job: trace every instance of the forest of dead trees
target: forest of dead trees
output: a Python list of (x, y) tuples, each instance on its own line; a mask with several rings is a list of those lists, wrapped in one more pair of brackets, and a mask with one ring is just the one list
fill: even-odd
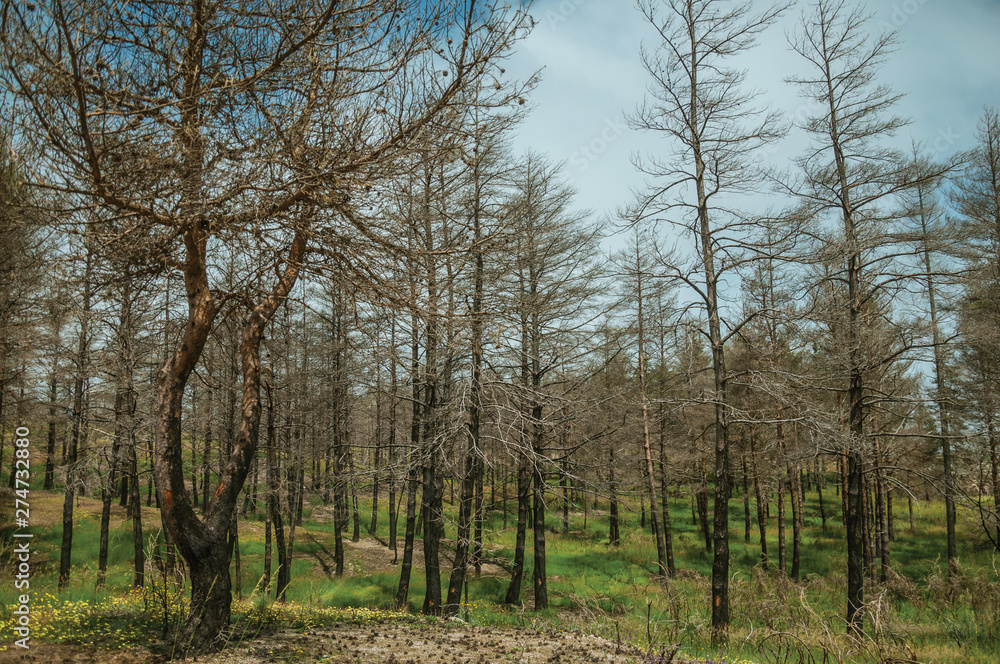
[[(624, 505), (639, 505), (652, 526), (662, 576), (675, 574), (668, 497), (688, 497), (713, 561), (712, 626), (721, 633), (729, 622), (729, 537), (759, 541), (762, 565), (799, 579), (803, 496), (817, 494), (824, 519), (846, 524), (847, 623), (862, 630), (865, 578), (885, 577), (892, 564), (893, 503), (941, 499), (947, 504), (947, 538), (940, 546), (953, 574), (957, 568), (956, 511), (974, 514), (985, 541), (1000, 549), (997, 419), (1000, 406), (1000, 115), (984, 109), (971, 153), (938, 155), (906, 140), (905, 102), (879, 76), (894, 46), (853, 3), (819, 0), (794, 9), (709, 0), (639, 0), (639, 9), (662, 39), (642, 51), (650, 90), (629, 121), (655, 141), (636, 161), (649, 186), (607, 220), (577, 208), (561, 167), (548, 156), (510, 148), (536, 80), (512, 80), (503, 63), (531, 27), (527, 14), (489, 2), (370, 0), (297, 2), (294, 9), (253, 2), (13, 2), (2, 2), (3, 153), (0, 171), (0, 479), (14, 487), (14, 427), (31, 426), (35, 472), (65, 497), (60, 584), (71, 575), (74, 497), (102, 499), (101, 570), (106, 568), (110, 506), (158, 506), (162, 524), (134, 518), (135, 585), (144, 584), (143, 528), (159, 530), (188, 569), (193, 603), (185, 635), (194, 650), (209, 649), (229, 618), (231, 575), (240, 575), (239, 522), (248, 515), (265, 515), (265, 586), (279, 598), (289, 584), (295, 529), (310, 502), (333, 508), (336, 574), (343, 573), (344, 539), (371, 532), (384, 505), (399, 566), (398, 605), (407, 603), (416, 541), (422, 546), (426, 614), (457, 612), (466, 573), (481, 565), (484, 513), (500, 511), (517, 538), (506, 601), (547, 607), (545, 533), (568, 528), (570, 512), (609, 511), (609, 546), (617, 546)], [(791, 127), (743, 87), (737, 59), (783, 15), (802, 12), (790, 39), (809, 116)], [(795, 163), (766, 166), (762, 155), (793, 131), (809, 144)], [(728, 504), (736, 492), (747, 509), (744, 531), (730, 533)], [(768, 550), (764, 525), (777, 516), (778, 550)]]

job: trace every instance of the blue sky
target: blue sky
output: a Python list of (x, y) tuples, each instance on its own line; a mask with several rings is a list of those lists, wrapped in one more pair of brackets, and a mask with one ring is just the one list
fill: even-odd
[[(640, 43), (655, 43), (632, 0), (536, 0), (532, 12), (538, 24), (510, 62), (512, 72), (523, 76), (541, 68), (542, 81), (532, 96), (533, 110), (520, 129), (515, 142), (517, 149), (536, 149), (566, 164), (566, 174), (578, 190), (577, 205), (601, 215), (631, 200), (630, 190), (644, 184), (629, 161), (632, 153), (661, 149), (650, 136), (634, 133), (626, 127), (625, 114), (632, 111), (645, 94), (647, 80), (639, 59)], [(976, 123), (985, 105), (1000, 106), (1000, 0), (870, 0), (866, 7), (874, 14), (873, 29), (899, 28), (900, 47), (883, 70), (882, 81), (906, 96), (896, 110), (913, 121), (899, 140), (908, 145), (911, 137), (949, 153), (973, 146)], [(759, 47), (735, 65), (747, 69), (750, 85), (766, 92), (764, 99), (784, 114), (794, 114), (803, 102), (783, 79), (803, 70), (800, 60), (787, 46), (785, 31), (794, 27), (807, 3), (802, 2), (764, 36)], [(799, 150), (794, 135), (774, 155), (781, 167)]]

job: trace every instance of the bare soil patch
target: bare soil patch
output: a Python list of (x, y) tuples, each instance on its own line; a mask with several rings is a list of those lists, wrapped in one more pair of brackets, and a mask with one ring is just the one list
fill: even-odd
[[(638, 650), (594, 636), (575, 633), (476, 627), (455, 621), (427, 624), (391, 624), (360, 627), (344, 625), (303, 633), (281, 632), (229, 648), (221, 653), (184, 660), (193, 664), (288, 664), (302, 662), (322, 662), (335, 664), (490, 664), (497, 662), (520, 664), (637, 664), (641, 654)], [(30, 650), (12, 649), (0, 653), (0, 664), (27, 662), (46, 664), (134, 664), (163, 661), (163, 657), (143, 651), (106, 651), (63, 645), (36, 644)]]

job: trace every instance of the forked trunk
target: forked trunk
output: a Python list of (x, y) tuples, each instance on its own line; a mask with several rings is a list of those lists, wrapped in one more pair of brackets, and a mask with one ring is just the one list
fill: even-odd
[(218, 639), (223, 627), (229, 624), (231, 605), (231, 584), (229, 572), (231, 549), (225, 537), (208, 539), (190, 543), (200, 554), (195, 563), (189, 562), (189, 570), (192, 590), (189, 616), (180, 638), (184, 652), (204, 652), (218, 647)]

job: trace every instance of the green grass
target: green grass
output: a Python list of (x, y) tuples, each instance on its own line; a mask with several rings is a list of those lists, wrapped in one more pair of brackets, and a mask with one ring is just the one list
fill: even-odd
[[(766, 573), (760, 564), (755, 512), (750, 544), (744, 544), (742, 496), (731, 501), (731, 586), (732, 628), (727, 655), (758, 663), (762, 652), (810, 651), (818, 659), (840, 653), (828, 661), (888, 662), (913, 650), (919, 662), (931, 663), (1000, 662), (1000, 583), (996, 557), (977, 535), (974, 520), (960, 520), (959, 554), (963, 573), (951, 582), (944, 571), (944, 504), (919, 503), (916, 532), (909, 532), (905, 503), (896, 504), (896, 539), (892, 547), (894, 576), (888, 584), (868, 587), (866, 598), (877, 601), (877, 619), (869, 617), (871, 643), (851, 644), (842, 636), (845, 605), (845, 544), (838, 497), (826, 491), (827, 529), (822, 530), (814, 491), (807, 496), (801, 555), (801, 582), (793, 583), (777, 572), (777, 531), (773, 506), (767, 536), (772, 565)], [(474, 623), (503, 626), (539, 626), (584, 630), (656, 650), (676, 643), (689, 656), (716, 656), (708, 631), (711, 562), (699, 527), (693, 523), (687, 498), (671, 503), (674, 553), (679, 576), (664, 585), (656, 576), (656, 551), (648, 527), (641, 529), (634, 505), (625, 505), (620, 546), (609, 546), (605, 514), (572, 514), (569, 533), (547, 532), (547, 570), (551, 608), (535, 614), (525, 595), (523, 607), (501, 606), (508, 579), (488, 576), (469, 579), (469, 610)], [(98, 516), (77, 511), (71, 582), (55, 597), (61, 527), (34, 530), (31, 591), (48, 594), (36, 615), (41, 631), (32, 634), (42, 639), (116, 647), (160, 638), (165, 622), (177, 621), (187, 592), (181, 582), (152, 575), (157, 587), (131, 593), (132, 535), (129, 521), (112, 527), (108, 574), (104, 588), (95, 589), (98, 543)], [(333, 580), (321, 573), (311, 552), (318, 548), (309, 535), (333, 549), (333, 524), (314, 522), (308, 518), (296, 531), (292, 584), (286, 593), (291, 607), (278, 607), (262, 595), (263, 541), (251, 528), (241, 528), (242, 603), (237, 603), (233, 622), (241, 624), (305, 624), (312, 620), (398, 620), (392, 608), (399, 570), (358, 570), (352, 575)], [(512, 500), (506, 531), (499, 511), (488, 514), (485, 544), (491, 557), (513, 557), (515, 514)], [(423, 570), (414, 567), (407, 609), (419, 613), (425, 589)], [(0, 585), (0, 624), (9, 624), (17, 591), (8, 583)], [(153, 524), (146, 524), (148, 556), (163, 545)], [(383, 499), (376, 535), (388, 539), (388, 519)], [(526, 549), (525, 591), (532, 581), (531, 532)], [(447, 535), (454, 537), (455, 506), (446, 504)], [(362, 537), (370, 518), (371, 503), (361, 498)], [(9, 567), (9, 531), (0, 535), (8, 545), (0, 560)], [(549, 516), (550, 527), (562, 530), (561, 513)], [(792, 530), (787, 528), (789, 565)], [(776, 633), (794, 633), (794, 643)], [(442, 569), (443, 584), (451, 569)]]

